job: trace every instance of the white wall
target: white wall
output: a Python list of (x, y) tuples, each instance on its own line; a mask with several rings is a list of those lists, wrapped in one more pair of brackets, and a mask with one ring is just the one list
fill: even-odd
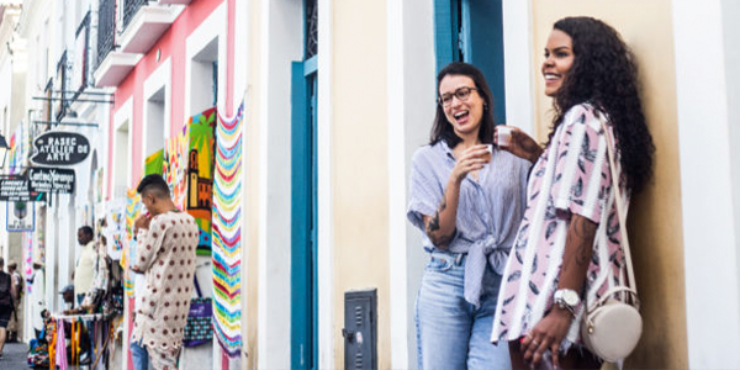
[[(0, 122), (0, 134), (4, 136), (8, 144), (10, 144), (10, 139), (13, 133), (10, 120), (11, 102), (11, 98), (14, 92), (12, 89), (2, 89), (0, 92)], [(8, 203), (0, 203), (0, 256), (5, 260), (7, 265), (10, 258), (10, 245), (9, 234), (6, 230), (6, 208)], [(2, 65), (0, 65), (0, 86), (14, 86), (12, 83), (12, 57), (8, 55), (6, 50), (3, 54), (7, 54), (2, 59)], [(10, 155), (8, 154), (3, 168), (2, 173), (6, 173), (9, 168), (10, 159)], [(7, 109), (8, 114), (5, 116), (2, 112)]]
[[(736, 133), (731, 135), (730, 127), (737, 124), (737, 113), (728, 100), (728, 89), (735, 94), (738, 84), (736, 72), (726, 73), (737, 65), (726, 64), (729, 60), (737, 60), (737, 37), (734, 25), (738, 15), (737, 6), (729, 1), (716, 0), (698, 2), (677, 0), (672, 3), (676, 59), (683, 222), (689, 367), (698, 369), (721, 368), (737, 368), (740, 364), (740, 294), (738, 243), (736, 212), (730, 199), (736, 199), (740, 194), (733, 169), (733, 147), (740, 145)], [(726, 41), (723, 36), (724, 29), (730, 31)], [(723, 30), (723, 12), (727, 23)], [(733, 54), (726, 55), (726, 49)]]
[(291, 62), (303, 60), (303, 1), (285, 0), (263, 1), (261, 19), (261, 44), (264, 48), (260, 64), (262, 79), (259, 94), (261, 98), (259, 125), (261, 158), (260, 176), (259, 273), (258, 346), (259, 368), (290, 368), (291, 338), (291, 312), (289, 303), (291, 298), (291, 181), (291, 111), (290, 106)]
[(535, 93), (533, 77), (533, 72), (538, 66), (533, 65), (533, 44), (532, 40), (533, 32), (531, 0), (503, 0), (503, 20), (505, 75), (506, 106), (507, 120), (506, 124), (518, 127), (532, 135), (536, 134), (535, 130), (536, 124), (535, 113)]
[(142, 133), (141, 147), (142, 161), (141, 165), (143, 169), (147, 157), (156, 151), (164, 148), (165, 140), (170, 137), (171, 115), (171, 86), (172, 72), (171, 57), (161, 62), (156, 70), (150, 74), (144, 83), (144, 97), (143, 113), (144, 121)]
[[(216, 105), (219, 112), (225, 112), (226, 92), (226, 71), (227, 63), (226, 52), (227, 2), (223, 2), (189, 35), (186, 41), (185, 78), (185, 90), (186, 94), (184, 118), (186, 119), (213, 106), (212, 80), (213, 76), (212, 62), (218, 60), (217, 78), (218, 82), (217, 100)], [(199, 369), (209, 362), (214, 369), (220, 369), (222, 364), (221, 349), (214, 335), (212, 346), (200, 346), (183, 350), (181, 361), (183, 369)], [(197, 261), (196, 277), (200, 283), (204, 297), (213, 297), (213, 284), (207, 283), (213, 281), (213, 271), (210, 257), (198, 256)], [(231, 365), (239, 363), (236, 361), (230, 361)]]
[[(737, 19), (740, 19), (740, 2), (733, 0), (723, 0), (722, 4), (725, 62), (725, 73), (727, 92), (727, 104), (729, 128), (730, 153), (734, 218), (734, 228), (735, 232), (740, 232), (740, 67), (740, 32), (737, 26)], [(736, 235), (735, 250), (740, 250), (740, 239)], [(737, 253), (736, 266), (740, 266), (740, 253)], [(736, 277), (740, 280), (740, 274)]]

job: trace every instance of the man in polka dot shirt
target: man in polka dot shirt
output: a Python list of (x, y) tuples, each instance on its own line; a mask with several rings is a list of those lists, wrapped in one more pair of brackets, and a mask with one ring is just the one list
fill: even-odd
[(145, 274), (146, 285), (140, 303), (136, 307), (133, 332), (131, 338), (131, 348), (135, 370), (147, 370), (150, 362), (155, 370), (172, 370), (177, 368), (177, 361), (189, 310), (190, 300), (194, 287), (196, 248), (198, 241), (198, 228), (192, 216), (178, 210), (170, 197), (168, 185), (160, 175), (153, 174), (143, 178), (137, 189), (148, 212), (137, 219), (134, 226), (137, 239), (136, 260), (131, 270)]

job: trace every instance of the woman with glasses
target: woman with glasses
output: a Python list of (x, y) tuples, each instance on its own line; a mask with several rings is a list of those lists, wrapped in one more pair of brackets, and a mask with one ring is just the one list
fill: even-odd
[(437, 76), (438, 102), (429, 144), (417, 150), (413, 157), (410, 184), (410, 198), (407, 216), (411, 223), (423, 231), (423, 247), (431, 255), (423, 276), (416, 304), (416, 315), (419, 369), (507, 369), (511, 367), (507, 347), (490, 345), (491, 327), (504, 265), (525, 209), (526, 181), (530, 166), (529, 162), (492, 146), (494, 131), (492, 94), (481, 71), (470, 64), (453, 63), (444, 68)]
[[(508, 341), (513, 367), (517, 369), (529, 368), (543, 360), (565, 369), (591, 369), (600, 367), (600, 362), (580, 343), (580, 322), (586, 304), (595, 301), (611, 287), (623, 285), (625, 270), (616, 202), (629, 203), (629, 193), (639, 191), (650, 176), (654, 149), (643, 113), (633, 55), (613, 28), (594, 18), (576, 17), (556, 21), (547, 43), (541, 72), (545, 81), (545, 94), (553, 98), (555, 116), (548, 142), (544, 149), (520, 130), (513, 128), (508, 145), (500, 143), (502, 148), (534, 164), (529, 182), (528, 207), (505, 270), (492, 337), (493, 341)], [(615, 199), (607, 153), (607, 135), (614, 142), (615, 167), (623, 199)]]

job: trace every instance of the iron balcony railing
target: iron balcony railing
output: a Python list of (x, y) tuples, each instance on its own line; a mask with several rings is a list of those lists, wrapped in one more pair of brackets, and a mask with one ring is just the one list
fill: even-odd
[(143, 6), (148, 4), (150, 0), (123, 0), (124, 8), (123, 19), (123, 23), (124, 29), (127, 27), (136, 14)]
[(116, 0), (100, 0), (99, 7), (98, 22), (97, 49), (98, 53), (96, 66), (100, 66), (110, 52), (114, 50), (115, 46), (116, 22)]

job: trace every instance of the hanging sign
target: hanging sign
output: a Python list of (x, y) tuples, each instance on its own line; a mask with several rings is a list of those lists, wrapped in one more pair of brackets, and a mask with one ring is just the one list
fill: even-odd
[(29, 168), (27, 174), (31, 191), (47, 193), (51, 193), (70, 194), (74, 193), (75, 187), (75, 171), (71, 169), (51, 168)]
[(7, 207), (6, 209), (7, 231), (11, 232), (34, 231), (35, 221), (35, 207), (32, 203), (20, 201), (22, 202), (10, 202), (6, 203)]
[(90, 147), (88, 139), (81, 135), (76, 133), (55, 131), (50, 131), (42, 134), (33, 140), (34, 150), (34, 155), (30, 158), (33, 163), (41, 165), (73, 165), (81, 162), (86, 159), (90, 151)]
[(46, 193), (42, 192), (34, 191), (30, 188), (30, 181), (25, 178), (15, 178), (11, 179), (0, 179), (0, 201), (12, 202), (45, 201), (46, 199)]

